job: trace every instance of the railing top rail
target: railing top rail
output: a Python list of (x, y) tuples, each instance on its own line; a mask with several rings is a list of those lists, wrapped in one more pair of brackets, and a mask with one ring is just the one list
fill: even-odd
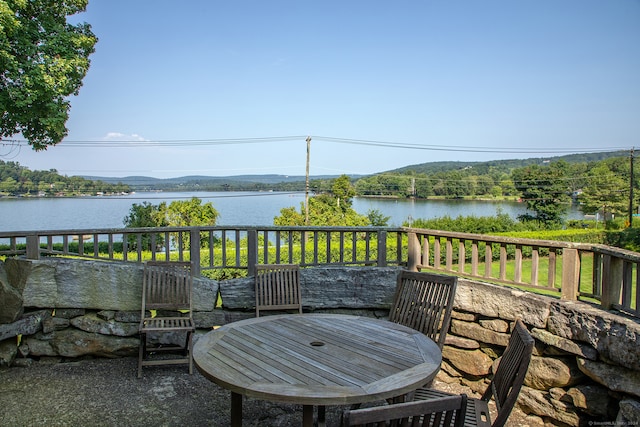
[[(487, 241), (499, 243), (556, 248), (565, 248), (592, 251), (596, 245), (595, 244), (573, 242), (532, 239), (490, 235), (491, 234), (476, 234), (437, 230), (412, 228), (403, 228), (403, 231), (436, 236), (447, 237), (463, 240), (470, 240)], [(602, 245), (597, 245), (605, 248), (608, 246)], [(610, 248), (613, 250), (616, 248)]]
[(609, 255), (615, 257), (620, 258), (626, 261), (640, 262), (640, 253), (628, 250), (609, 246), (605, 245), (597, 244), (592, 246), (593, 252), (598, 253), (604, 255)]
[(237, 229), (242, 230), (286, 231), (338, 231), (351, 232), (374, 231), (401, 232), (404, 230), (400, 227), (346, 226), (269, 226), (235, 225), (216, 225), (213, 226), (154, 227), (120, 228), (88, 229), (41, 230), (25, 230), (5, 232), (0, 232), (0, 238), (40, 235), (72, 235), (85, 234), (85, 235), (96, 234), (144, 233), (163, 232), (174, 232), (194, 230), (208, 231)]

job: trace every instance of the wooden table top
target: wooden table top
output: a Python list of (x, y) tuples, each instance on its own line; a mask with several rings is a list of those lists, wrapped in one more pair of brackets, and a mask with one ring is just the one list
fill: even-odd
[(433, 341), (413, 329), (387, 321), (357, 316), (325, 314), (293, 314), (254, 318), (228, 324), (201, 337), (194, 346), (194, 362), (201, 373), (217, 384), (235, 393), (264, 400), (326, 406), (369, 402), (398, 396), (419, 388), (434, 378), (441, 365), (441, 352)]

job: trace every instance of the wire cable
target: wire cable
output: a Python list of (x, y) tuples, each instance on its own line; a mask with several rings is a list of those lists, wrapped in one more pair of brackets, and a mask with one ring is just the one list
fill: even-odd
[[(465, 146), (408, 143), (403, 142), (345, 138), (325, 136), (311, 136), (312, 140), (345, 144), (416, 150), (480, 153), (519, 154), (531, 154), (591, 153), (615, 151), (628, 151), (633, 147), (581, 148), (582, 149), (557, 147), (551, 148), (529, 147), (515, 147)], [(66, 140), (55, 146), (67, 148), (88, 147), (94, 148), (133, 147), (175, 147), (221, 145), (233, 145), (296, 141), (304, 142), (308, 135), (289, 135), (285, 136), (238, 138), (222, 138), (185, 139), (149, 140), (132, 139), (124, 140)], [(5, 140), (1, 142), (11, 142), (22, 146), (29, 145), (28, 140), (18, 139)]]

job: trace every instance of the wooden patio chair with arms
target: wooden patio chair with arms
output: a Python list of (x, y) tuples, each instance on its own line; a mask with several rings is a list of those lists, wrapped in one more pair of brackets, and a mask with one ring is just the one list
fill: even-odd
[(263, 264), (261, 265), (256, 265), (255, 276), (256, 317), (260, 316), (261, 312), (266, 311), (289, 311), (293, 310), (302, 313), (302, 309), (300, 285), (300, 274), (299, 265), (295, 264)]
[(393, 302), (389, 316), (390, 321), (404, 325), (421, 332), (438, 344), (442, 350), (450, 322), (454, 298), (457, 285), (457, 277), (423, 272), (403, 271), (399, 274)]
[[(138, 378), (142, 376), (142, 366), (172, 364), (189, 364), (189, 374), (193, 374), (192, 341), (195, 326), (192, 315), (192, 278), (190, 262), (175, 262), (149, 261), (144, 264), (141, 315), (139, 328), (140, 338), (138, 369)], [(152, 334), (156, 338), (165, 333), (185, 333), (186, 337), (184, 345), (177, 344), (165, 346), (159, 344), (152, 347), (148, 346), (148, 334)], [(151, 352), (172, 351), (177, 350), (184, 352), (186, 357), (176, 358), (162, 358), (151, 360), (147, 359)], [(149, 310), (155, 310), (154, 316)]]
[[(469, 399), (465, 426), (485, 426), (500, 427), (504, 426), (516, 402), (528, 368), (534, 344), (534, 340), (522, 321), (518, 319), (507, 346), (501, 358), (495, 373), (488, 387), (480, 399)], [(438, 399), (449, 394), (431, 389), (421, 388), (415, 392), (414, 400), (425, 400)], [(488, 404), (492, 396), (495, 401), (497, 414), (492, 424)]]
[(361, 426), (379, 427), (386, 426), (438, 427), (445, 427), (450, 426), (463, 427), (465, 420), (467, 401), (467, 395), (454, 395), (428, 401), (417, 401), (360, 409), (344, 411), (342, 417), (342, 427)]

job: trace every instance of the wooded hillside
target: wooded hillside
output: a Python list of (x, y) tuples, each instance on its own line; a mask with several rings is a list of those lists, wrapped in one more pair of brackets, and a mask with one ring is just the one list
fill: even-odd
[(123, 184), (114, 184), (90, 180), (76, 176), (69, 177), (60, 175), (54, 168), (48, 171), (32, 171), (16, 162), (5, 162), (0, 160), (0, 196), (15, 196), (19, 195), (34, 196), (63, 195), (67, 196), (82, 195), (112, 194), (130, 191), (130, 187)]

